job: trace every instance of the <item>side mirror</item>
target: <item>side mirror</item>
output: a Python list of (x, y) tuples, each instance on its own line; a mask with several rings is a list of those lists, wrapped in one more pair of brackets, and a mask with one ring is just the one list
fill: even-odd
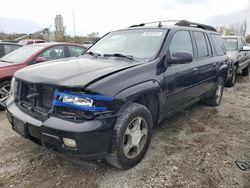
[(46, 58), (42, 57), (37, 57), (35, 61), (35, 63), (39, 63), (47, 61), (46, 60)]
[(243, 46), (242, 51), (250, 51), (250, 46)]
[(173, 53), (171, 57), (169, 59), (168, 63), (171, 64), (182, 64), (189, 63), (193, 61), (193, 57), (190, 53), (184, 52), (177, 52)]

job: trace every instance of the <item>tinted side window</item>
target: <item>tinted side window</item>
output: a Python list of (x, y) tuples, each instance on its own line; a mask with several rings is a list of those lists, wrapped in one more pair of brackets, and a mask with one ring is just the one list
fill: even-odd
[(190, 53), (193, 57), (193, 49), (192, 42), (189, 31), (177, 31), (173, 37), (170, 45), (169, 48), (170, 55), (177, 52), (185, 52)]
[(215, 50), (218, 56), (219, 55), (225, 55), (225, 50), (222, 40), (221, 36), (216, 34), (211, 34), (212, 39), (214, 44)]
[(200, 58), (204, 57), (209, 56), (207, 45), (205, 37), (203, 33), (201, 32), (194, 32), (194, 36), (196, 41), (198, 53), (198, 57)]
[(86, 49), (76, 46), (68, 46), (69, 51), (70, 55), (70, 57), (73, 57), (81, 55), (85, 50)]
[(5, 50), (5, 54), (7, 54), (17, 49), (18, 47), (19, 49), (19, 46), (13, 45), (4, 45)]
[(64, 58), (65, 58), (64, 49), (64, 47), (62, 46), (54, 46), (56, 47), (51, 47), (44, 51), (38, 56), (43, 57), (48, 61), (53, 60)]
[(0, 45), (0, 57), (4, 56), (5, 54), (4, 50), (4, 46), (2, 45)]
[(239, 50), (242, 50), (244, 45), (244, 43), (242, 39), (238, 39), (239, 43)]
[(213, 54), (210, 40), (207, 34), (205, 34), (206, 41), (208, 49), (209, 55), (212, 55)]
[(241, 39), (244, 47), (245, 45), (246, 47), (246, 41), (243, 39)]

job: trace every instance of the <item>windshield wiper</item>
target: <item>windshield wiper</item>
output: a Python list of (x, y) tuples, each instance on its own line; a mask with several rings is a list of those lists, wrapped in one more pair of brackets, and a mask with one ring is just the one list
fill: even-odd
[(95, 57), (100, 56), (102, 55), (100, 54), (95, 52), (89, 51), (90, 52), (85, 52), (82, 54), (88, 54)]
[(7, 61), (0, 59), (1, 62), (11, 63), (13, 62)]
[(102, 55), (105, 57), (106, 55), (106, 57), (109, 56), (119, 57), (126, 58), (130, 60), (135, 61), (133, 57), (134, 56), (128, 55), (126, 55), (118, 53), (113, 53), (115, 54), (106, 54)]

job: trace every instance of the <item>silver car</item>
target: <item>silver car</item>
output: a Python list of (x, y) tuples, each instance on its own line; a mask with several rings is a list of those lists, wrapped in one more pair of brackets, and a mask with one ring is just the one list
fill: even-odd
[(237, 73), (241, 73), (243, 77), (244, 76), (248, 76), (250, 71), (250, 46), (248, 46), (244, 38), (240, 36), (222, 36), (223, 42), (227, 52), (227, 54), (231, 61), (231, 67), (229, 72), (229, 76), (227, 82), (226, 81), (226, 86), (230, 87), (234, 86), (236, 79)]

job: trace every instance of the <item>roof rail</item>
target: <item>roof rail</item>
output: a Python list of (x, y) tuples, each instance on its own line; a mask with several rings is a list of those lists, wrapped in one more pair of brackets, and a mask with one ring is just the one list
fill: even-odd
[(184, 20), (165, 20), (161, 21), (158, 21), (143, 23), (137, 25), (133, 25), (128, 28), (138, 27), (142, 27), (146, 25), (157, 23), (158, 24), (157, 27), (163, 27), (162, 23), (169, 23), (174, 22), (174, 25), (189, 27), (195, 27), (200, 28), (205, 30), (214, 31), (216, 32), (216, 29), (214, 27), (207, 25), (197, 23), (193, 22), (191, 22)]
[(182, 26), (191, 27), (195, 27), (200, 28), (206, 30), (218, 32), (217, 31), (214, 27), (211, 26), (198, 23), (186, 21), (187, 20), (182, 20), (178, 22), (174, 25)]
[(182, 20), (165, 20), (161, 21), (155, 21), (151, 22), (143, 23), (137, 25), (133, 25), (128, 28), (137, 27), (142, 27), (146, 25), (157, 23), (159, 25), (156, 27), (162, 27), (163, 25), (162, 24), (163, 22), (168, 23), (175, 22), (175, 23), (180, 21)]

